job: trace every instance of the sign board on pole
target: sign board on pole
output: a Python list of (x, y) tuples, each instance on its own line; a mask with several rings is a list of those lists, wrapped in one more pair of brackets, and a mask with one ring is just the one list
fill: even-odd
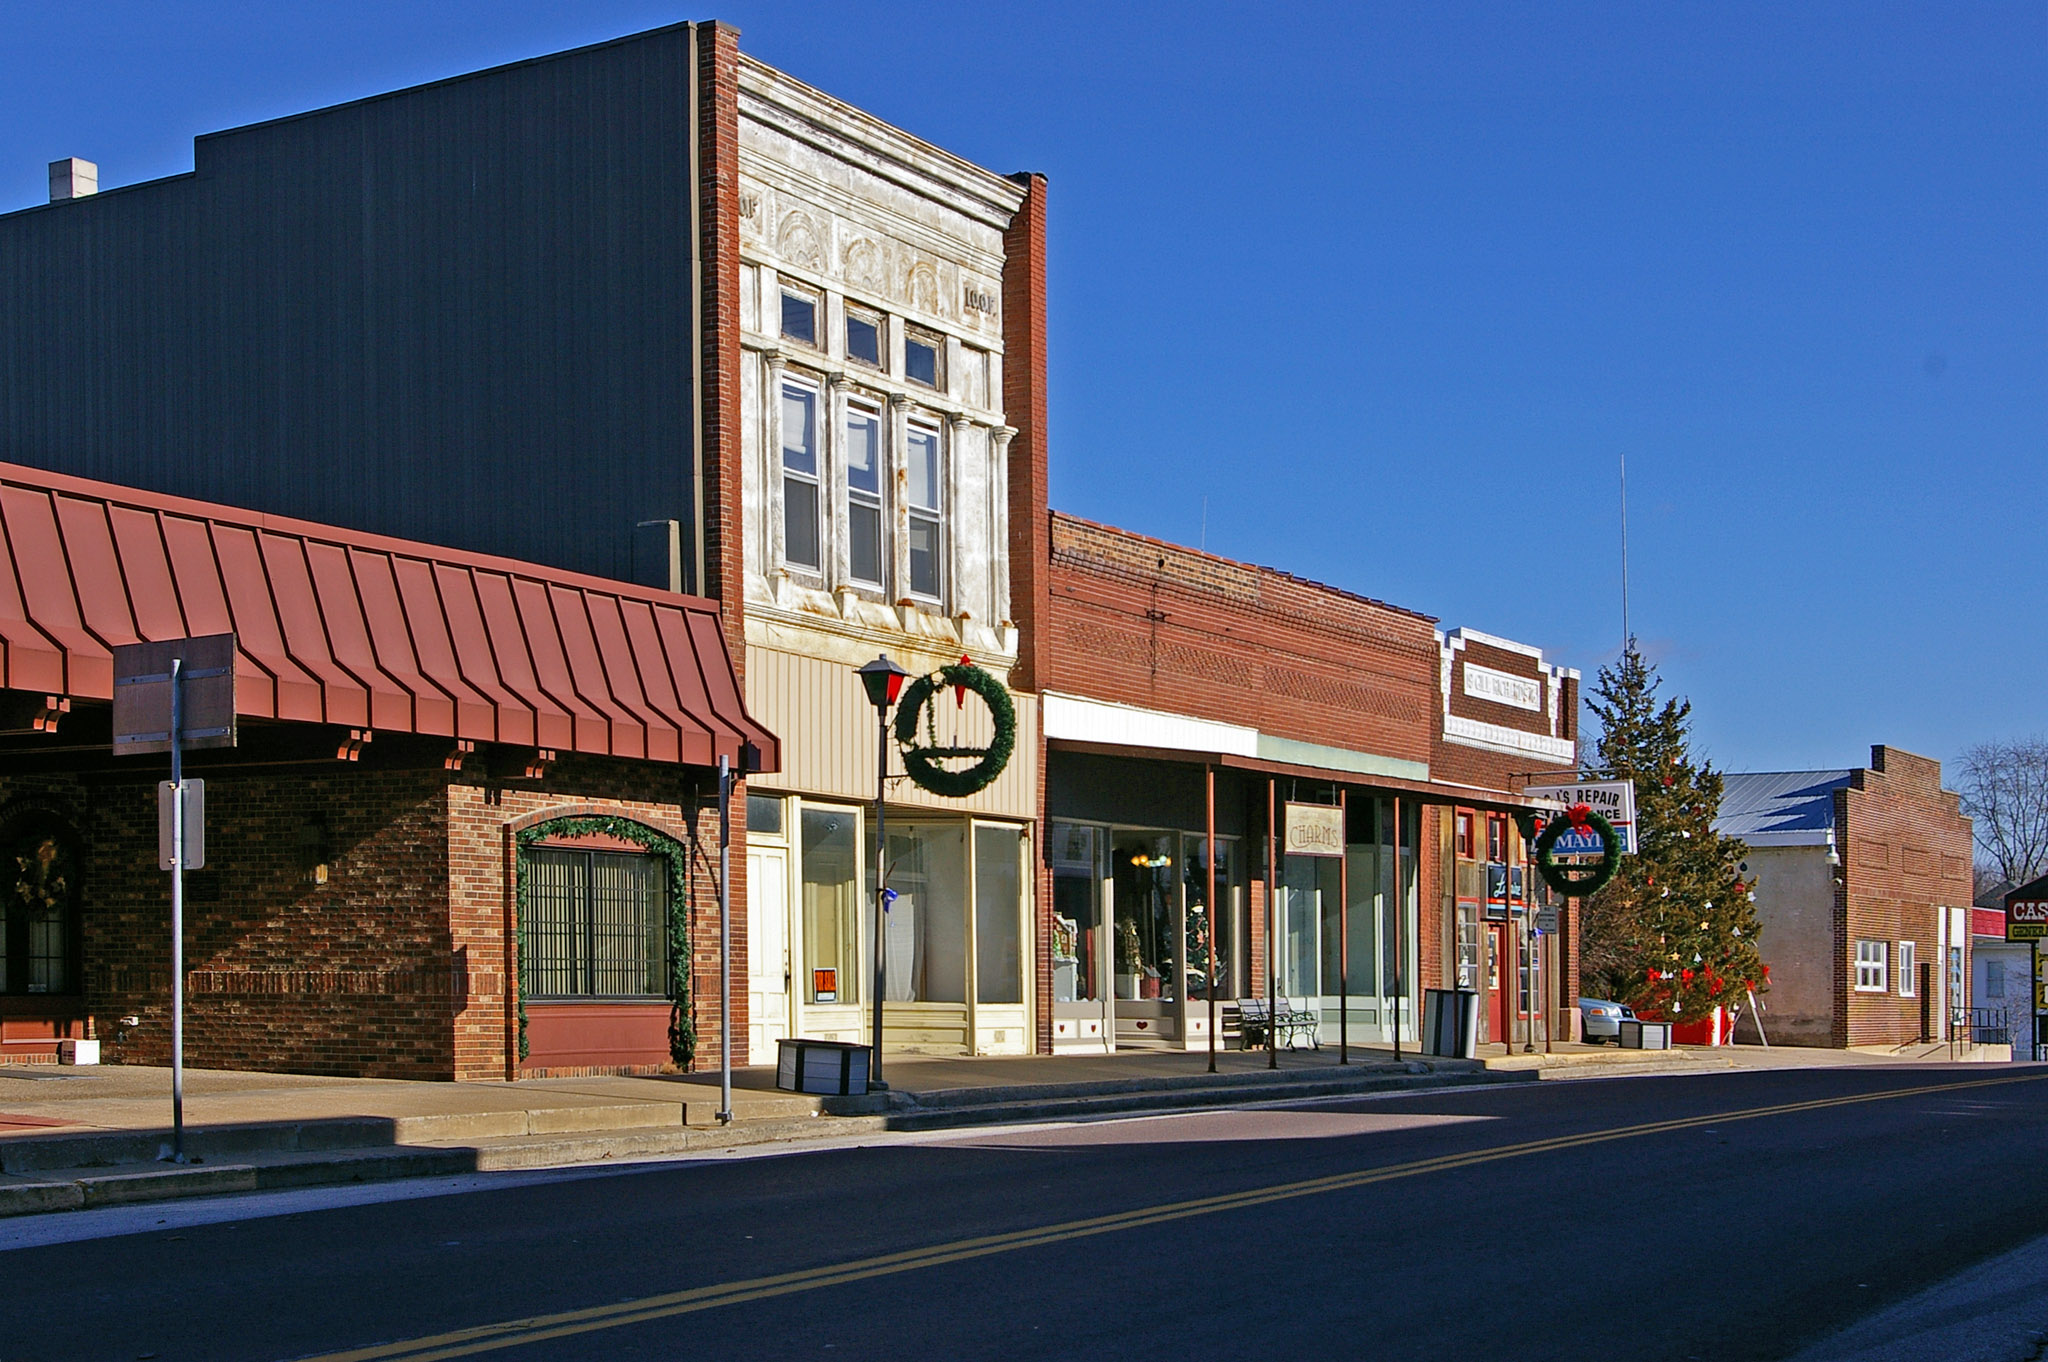
[[(1627, 780), (1530, 785), (1522, 793), (1533, 798), (1556, 800), (1566, 808), (1583, 803), (1614, 826), (1621, 839), (1620, 854), (1634, 854), (1636, 850), (1634, 832), (1636, 813), (1633, 783)], [(1593, 839), (1594, 845), (1581, 848), (1566, 848), (1561, 841), (1555, 850), (1568, 855), (1574, 851), (1597, 855), (1604, 849)]]
[(1283, 852), (1288, 855), (1323, 857), (1341, 857), (1344, 853), (1343, 810), (1335, 806), (1288, 802), (1285, 806)]
[(1560, 911), (1557, 907), (1538, 908), (1535, 921), (1537, 929), (1546, 933), (1553, 933), (1559, 930), (1560, 922)]
[[(193, 778), (183, 780), (184, 820), (183, 869), (201, 869), (205, 868), (204, 780)], [(173, 870), (173, 787), (170, 781), (158, 782), (159, 867), (163, 870)]]
[(2048, 940), (2048, 877), (2041, 877), (2008, 893), (2005, 899), (2006, 941), (2029, 941)]
[(235, 746), (235, 635), (229, 633), (182, 639), (124, 645), (113, 648), (113, 753), (118, 756), (169, 752), (171, 745), (171, 664), (174, 658), (182, 661), (182, 745), (186, 750)]

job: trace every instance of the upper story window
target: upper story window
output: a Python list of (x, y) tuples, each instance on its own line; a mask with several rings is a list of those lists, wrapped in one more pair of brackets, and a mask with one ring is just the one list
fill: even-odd
[(1508, 858), (1507, 818), (1499, 815), (1489, 815), (1487, 821), (1487, 838), (1488, 860), (1497, 863), (1505, 863)]
[(818, 318), (819, 306), (817, 297), (805, 291), (784, 287), (781, 292), (781, 336), (815, 348), (818, 342)]
[(906, 332), (905, 345), (905, 377), (907, 381), (936, 389), (944, 389), (943, 361), (943, 344), (940, 338), (932, 333), (911, 330)]
[(884, 462), (880, 418), (877, 411), (849, 403), (844, 426), (847, 499), (846, 515), (848, 576), (855, 582), (880, 587), (883, 582), (884, 548), (881, 469)]
[(845, 351), (848, 359), (877, 368), (881, 367), (881, 319), (874, 314), (848, 308), (845, 320)]
[(942, 502), (940, 437), (937, 430), (912, 424), (907, 433), (905, 493), (908, 515), (909, 593), (937, 600), (942, 592), (942, 554), (944, 539), (944, 507)]
[(815, 572), (822, 568), (820, 549), (820, 489), (817, 411), (819, 395), (813, 390), (787, 381), (781, 390), (782, 462), (784, 514), (784, 559), (788, 564)]
[(1455, 856), (1462, 859), (1473, 859), (1475, 854), (1475, 838), (1473, 813), (1459, 810), (1456, 814)]

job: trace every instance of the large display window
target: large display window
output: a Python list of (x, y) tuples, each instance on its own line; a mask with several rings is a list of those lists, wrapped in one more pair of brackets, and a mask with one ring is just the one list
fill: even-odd
[(968, 906), (967, 825), (959, 821), (902, 824), (892, 820), (887, 830), (889, 878), (887, 884), (896, 896), (884, 915), (885, 976), (887, 1001), (963, 1003), (967, 1000), (967, 910)]
[(1014, 826), (977, 824), (974, 829), (976, 999), (979, 1004), (1018, 1004), (1023, 1001), (1023, 877), (1024, 830)]
[(861, 913), (865, 898), (860, 873), (861, 820), (854, 811), (829, 807), (804, 807), (801, 816), (801, 936), (806, 964), (801, 992), (806, 1003), (856, 1004), (862, 998)]

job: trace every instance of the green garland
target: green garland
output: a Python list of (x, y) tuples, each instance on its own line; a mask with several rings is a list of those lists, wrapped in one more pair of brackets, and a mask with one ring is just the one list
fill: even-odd
[(1611, 880), (1618, 869), (1620, 857), (1620, 838), (1611, 823), (1598, 813), (1585, 808), (1582, 812), (1583, 823), (1602, 837), (1603, 851), (1600, 861), (1593, 867), (1564, 866), (1557, 863), (1554, 856), (1554, 844), (1564, 832), (1576, 826), (1569, 812), (1556, 814), (1538, 836), (1535, 843), (1536, 861), (1540, 873), (1553, 890), (1566, 896), (1589, 897)]
[(528, 880), (525, 850), (548, 837), (574, 837), (600, 833), (626, 840), (667, 858), (671, 890), (668, 945), (671, 964), (669, 994), (672, 1005), (669, 1033), (671, 1059), (681, 1068), (687, 1068), (695, 1054), (696, 1036), (690, 1003), (689, 895), (687, 850), (677, 840), (632, 819), (618, 816), (574, 816), (551, 820), (517, 833), (516, 882), (517, 925), (514, 969), (519, 988), (518, 1015), (518, 1055), (522, 1061), (529, 1057), (528, 1026), (523, 970), (527, 918)]
[[(900, 698), (895, 724), (895, 737), (902, 750), (906, 772), (917, 785), (945, 798), (966, 798), (984, 789), (1001, 775), (1013, 753), (1017, 734), (1017, 720), (1014, 705), (1006, 688), (993, 674), (969, 662), (953, 663), (911, 682)], [(942, 687), (957, 686), (973, 691), (987, 704), (994, 722), (994, 736), (988, 748), (944, 747), (938, 744), (935, 717), (928, 714), (930, 703)], [(980, 760), (966, 769), (955, 771), (939, 765), (940, 758), (976, 757)], [(927, 746), (915, 746), (920, 715), (925, 715)]]

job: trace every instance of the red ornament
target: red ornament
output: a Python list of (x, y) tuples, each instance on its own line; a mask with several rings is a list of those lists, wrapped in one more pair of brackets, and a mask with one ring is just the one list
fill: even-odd
[[(964, 698), (967, 691), (967, 686), (957, 684), (953, 687), (956, 699), (956, 708), (964, 708)], [(963, 652), (960, 661), (961, 666), (972, 666), (971, 657)]]
[(1767, 963), (1762, 966), (1762, 973), (1765, 979), (1768, 980), (1770, 973), (1770, 967)]
[(1681, 970), (1680, 974), (1681, 982), (1689, 984), (1693, 980), (1694, 972), (1688, 968)]

